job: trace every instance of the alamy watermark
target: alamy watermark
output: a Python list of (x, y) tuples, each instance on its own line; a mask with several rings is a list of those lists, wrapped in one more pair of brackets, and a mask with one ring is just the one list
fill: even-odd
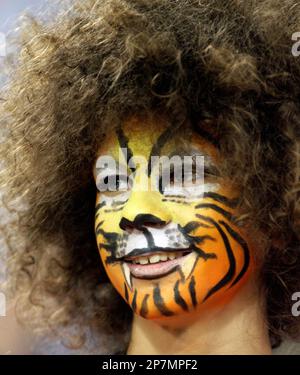
[(291, 298), (294, 301), (296, 301), (292, 306), (291, 312), (294, 317), (299, 317), (300, 315), (300, 292), (294, 292)]
[[(103, 155), (99, 157), (96, 162), (96, 183), (97, 187), (100, 192), (111, 191), (129, 190), (142, 191), (155, 191), (159, 190), (161, 186), (168, 186), (168, 191), (175, 194), (178, 187), (194, 187), (203, 185), (204, 177), (204, 156), (200, 155), (186, 156), (177, 155), (167, 156), (151, 156), (149, 161), (143, 155), (135, 155), (130, 157), (127, 148), (122, 148), (117, 161), (110, 155)], [(123, 160), (128, 161), (125, 167)]]
[(299, 57), (300, 55), (300, 32), (296, 32), (292, 34), (292, 41), (296, 41), (295, 42), (292, 46), (292, 50), (291, 51), (293, 56), (295, 57)]

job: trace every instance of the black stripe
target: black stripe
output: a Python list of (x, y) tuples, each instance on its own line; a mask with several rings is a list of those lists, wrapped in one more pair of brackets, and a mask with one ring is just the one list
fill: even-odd
[(233, 252), (231, 248), (230, 243), (226, 235), (218, 223), (214, 220), (212, 218), (196, 214), (198, 215), (196, 216), (205, 221), (213, 224), (219, 232), (223, 240), (226, 250), (229, 262), (229, 268), (225, 276), (212, 288), (210, 290), (207, 294), (203, 301), (203, 302), (208, 299), (211, 295), (215, 293), (224, 286), (231, 281), (234, 276), (236, 268), (236, 264)]
[(101, 247), (108, 251), (112, 252), (114, 250), (115, 246), (116, 245), (110, 244), (100, 244)]
[(135, 312), (136, 310), (136, 304), (137, 294), (137, 290), (135, 289), (134, 295), (131, 305), (133, 311)]
[(195, 246), (193, 247), (193, 251), (195, 251), (200, 257), (206, 261), (206, 260), (211, 259), (217, 259), (217, 255), (214, 253), (207, 253), (200, 248), (199, 248)]
[(120, 208), (109, 209), (105, 209), (104, 211), (105, 213), (116, 212), (120, 211), (124, 208), (122, 207), (118, 207)]
[(201, 226), (201, 223), (200, 223), (196, 221), (192, 221), (188, 223), (183, 227), (180, 225), (178, 225), (178, 227), (181, 232), (183, 231), (185, 233), (189, 233), (193, 231)]
[(109, 265), (110, 264), (115, 263), (117, 261), (115, 257), (111, 255), (107, 257), (105, 261), (105, 264)]
[(98, 204), (97, 204), (95, 208), (95, 209), (96, 214), (98, 210), (99, 210), (106, 205), (106, 202), (102, 202)]
[(191, 116), (191, 120), (192, 128), (196, 133), (209, 142), (214, 146), (219, 149), (220, 147), (220, 143), (218, 139), (217, 139), (210, 133), (206, 130), (202, 128), (201, 127), (201, 123), (199, 122), (199, 118), (200, 117), (196, 116), (197, 117)]
[[(133, 163), (133, 158), (132, 160), (133, 155), (132, 151), (128, 145), (128, 139), (125, 135), (121, 127), (118, 127), (116, 131), (120, 147), (121, 148), (126, 148), (127, 150), (127, 155), (123, 155), (126, 156), (126, 162), (128, 166), (130, 160), (131, 158), (131, 163)], [(135, 170), (135, 165), (134, 167), (130, 167), (131, 171), (134, 172)]]
[(191, 221), (183, 227), (179, 224), (178, 225), (179, 230), (183, 233), (186, 234), (188, 234), (194, 230), (200, 227), (207, 228), (211, 228), (213, 227), (206, 224), (196, 221)]
[(97, 224), (95, 231), (97, 232), (99, 228), (103, 225), (104, 221), (101, 221), (101, 222)]
[(229, 198), (214, 192), (204, 192), (203, 197), (204, 198), (210, 198), (231, 208), (236, 208), (238, 204), (239, 200), (238, 198), (230, 199)]
[(189, 236), (189, 237), (194, 243), (199, 244), (204, 244), (202, 243), (206, 240), (216, 241), (217, 240), (213, 237), (209, 235), (205, 235), (201, 236)]
[(153, 294), (153, 298), (155, 305), (160, 312), (165, 316), (171, 316), (175, 314), (166, 307), (163, 299), (160, 292), (160, 288), (158, 284), (154, 289)]
[(140, 309), (140, 314), (142, 317), (146, 317), (148, 314), (148, 308), (147, 301), (149, 297), (149, 294), (146, 294), (143, 299), (141, 310)]
[(174, 295), (175, 301), (178, 305), (182, 307), (183, 310), (187, 311), (188, 309), (188, 307), (185, 301), (180, 294), (179, 289), (179, 283), (180, 281), (178, 280), (175, 285), (174, 290)]
[(194, 307), (196, 307), (197, 303), (196, 297), (195, 284), (195, 279), (193, 275), (189, 284), (189, 290), (192, 301)]
[(123, 205), (129, 200), (127, 199), (124, 201), (113, 201), (112, 203), (112, 207)]
[(149, 248), (151, 248), (155, 247), (155, 244), (153, 236), (149, 230), (147, 228), (143, 227), (144, 228), (141, 228), (144, 235), (145, 235), (147, 242)]
[(185, 227), (181, 227), (178, 223), (178, 228), (187, 240), (191, 243), (201, 244), (206, 240), (216, 241), (217, 240), (213, 237), (209, 235), (197, 236), (193, 236), (189, 234), (191, 232), (199, 227), (212, 228), (211, 226), (203, 225), (203, 223), (193, 221), (183, 226)]
[(186, 199), (186, 196), (184, 195), (175, 195), (169, 194), (169, 195), (167, 194), (163, 196), (166, 198), (176, 198), (181, 199), (179, 198)]
[(181, 124), (179, 121), (177, 124), (173, 124), (165, 129), (158, 138), (156, 142), (152, 147), (148, 160), (148, 177), (150, 177), (152, 169), (151, 157), (154, 156), (160, 156), (161, 152), (161, 150), (166, 143), (174, 134), (177, 131)]
[(115, 242), (117, 240), (118, 234), (113, 232), (107, 232), (102, 229), (98, 228), (96, 231), (97, 236), (98, 234), (102, 234), (104, 238), (108, 241)]
[(240, 244), (243, 250), (244, 256), (244, 265), (238, 276), (236, 278), (231, 285), (232, 286), (236, 284), (243, 276), (246, 272), (249, 266), (250, 260), (250, 256), (248, 247), (244, 239), (236, 232), (225, 222), (220, 220), (220, 224), (222, 224), (233, 238)]
[(191, 205), (191, 203), (189, 202), (178, 200), (173, 199), (169, 199), (163, 198), (162, 201), (164, 202), (168, 202), (181, 204), (186, 205)]
[(216, 211), (221, 214), (227, 219), (230, 221), (235, 221), (236, 219), (231, 213), (218, 206), (214, 204), (206, 203), (202, 203), (195, 206), (196, 209), (200, 208), (209, 208)]

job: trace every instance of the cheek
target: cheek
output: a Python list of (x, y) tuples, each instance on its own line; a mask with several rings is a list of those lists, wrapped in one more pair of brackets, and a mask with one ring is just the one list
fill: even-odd
[[(197, 208), (197, 204), (179, 201), (156, 202), (171, 213), (172, 221), (184, 227), (192, 223), (199, 223), (198, 227), (188, 234), (193, 238), (204, 237), (204, 241), (194, 242), (195, 246), (204, 253), (216, 255), (208, 259), (199, 259), (190, 277), (184, 282), (180, 282), (180, 276), (178, 272), (158, 280), (161, 295), (167, 307), (175, 313), (183, 313), (178, 304), (174, 302), (174, 294), (175, 286), (178, 285), (178, 290), (191, 309), (193, 304), (191, 297), (191, 284), (195, 289), (195, 300), (199, 309), (216, 304), (227, 299), (246, 281), (251, 269), (250, 254), (251, 250), (246, 239), (220, 209), (230, 211), (229, 207), (215, 200), (204, 199), (199, 202), (203, 204), (215, 204), (209, 208)], [(149, 281), (135, 279), (135, 291), (124, 289), (125, 281), (121, 266), (117, 264), (108, 266), (105, 261), (111, 254), (100, 246), (106, 243), (105, 233), (123, 233), (118, 224), (122, 216), (122, 209), (115, 212), (111, 211), (113, 204), (105, 207), (101, 207), (96, 214), (95, 227), (99, 226), (103, 232), (96, 235), (101, 257), (106, 271), (114, 286), (121, 295), (135, 306), (137, 301), (139, 309), (145, 297), (149, 295), (149, 317), (158, 315), (157, 308), (153, 305), (153, 289), (155, 285)], [(101, 199), (97, 196), (97, 204), (101, 206)], [(136, 291), (138, 296), (136, 301), (135, 296)]]
[(96, 241), (100, 255), (106, 269), (105, 260), (111, 253), (105, 246), (112, 241), (113, 241), (113, 237), (121, 233), (121, 230), (118, 224), (120, 222), (122, 214), (122, 207), (118, 204), (114, 204), (117, 200), (114, 198), (105, 199), (101, 193), (101, 197), (99, 193), (97, 195), (95, 213), (95, 219), (94, 228)]
[(169, 200), (164, 202), (164, 206), (167, 211), (171, 213), (172, 221), (175, 223), (177, 223), (183, 227), (184, 226), (188, 223), (192, 221), (197, 220), (195, 216), (196, 210), (195, 212), (194, 204), (190, 202), (180, 200), (176, 200), (176, 197), (175, 199)]
[(114, 196), (112, 195), (108, 196), (108, 195), (98, 193), (96, 198), (95, 219), (95, 228), (102, 221), (102, 227), (105, 231), (110, 232), (120, 232), (119, 223), (121, 219), (122, 215), (122, 211), (127, 201), (128, 197), (128, 193), (126, 192), (123, 194), (118, 194)]
[(225, 219), (220, 213), (208, 209), (201, 212), (206, 221), (200, 220), (199, 223), (204, 223), (211, 226), (210, 228), (201, 228), (193, 235), (204, 236), (209, 236), (203, 243), (195, 245), (205, 252), (215, 254), (216, 258), (209, 262), (200, 262), (195, 269), (195, 277), (199, 280), (205, 280), (204, 284), (206, 289), (203, 295), (203, 300), (210, 299), (214, 299), (216, 295), (225, 292), (230, 292), (236, 289), (245, 281), (246, 281), (252, 270), (252, 264), (251, 247), (245, 237), (241, 233), (239, 229), (230, 221)]
[(200, 281), (201, 286), (202, 285), (203, 300), (206, 296), (206, 293), (216, 285), (224, 278), (230, 269), (231, 266), (228, 251), (220, 234), (215, 228), (211, 229), (205, 228), (201, 228), (198, 232), (194, 233), (195, 237), (201, 237), (206, 238), (203, 243), (196, 243), (196, 247), (208, 254), (214, 254), (215, 258), (206, 261), (201, 259), (198, 263), (194, 273), (195, 278)]
[[(169, 204), (169, 208), (172, 212), (173, 219), (183, 227), (190, 223), (199, 224), (198, 228), (189, 234), (193, 238), (201, 237), (206, 238), (204, 241), (195, 242), (195, 246), (208, 254), (215, 254), (215, 259), (204, 260), (202, 259), (198, 261), (193, 274), (198, 283), (203, 299), (210, 290), (215, 290), (215, 294), (228, 289), (243, 282), (251, 272), (252, 264), (251, 250), (252, 246), (245, 236), (224, 213), (225, 211), (231, 213), (230, 209), (219, 203), (217, 204), (211, 200), (204, 199), (200, 202), (205, 208), (196, 208), (197, 205), (185, 205), (184, 207), (179, 204)], [(204, 205), (211, 205), (213, 202), (214, 206), (208, 207)]]

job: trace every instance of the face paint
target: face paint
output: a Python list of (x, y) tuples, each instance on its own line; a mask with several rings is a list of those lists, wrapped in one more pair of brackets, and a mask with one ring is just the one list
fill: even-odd
[[(250, 242), (240, 228), (235, 225), (237, 194), (228, 181), (218, 175), (216, 166), (218, 157), (218, 150), (204, 134), (200, 135), (193, 130), (171, 134), (173, 126), (162, 121), (147, 121), (143, 124), (134, 116), (108, 137), (105, 143), (98, 151), (98, 156), (110, 155), (119, 163), (121, 171), (132, 173), (132, 183), (136, 185), (143, 174), (147, 181), (154, 174), (160, 188), (154, 191), (141, 191), (128, 188), (126, 177), (118, 176), (118, 191), (97, 193), (95, 224), (96, 238), (101, 258), (109, 278), (116, 289), (136, 314), (148, 319), (159, 319), (196, 313), (207, 307), (222, 303), (232, 297), (246, 280), (251, 272), (252, 263)], [(172, 181), (172, 186), (163, 186), (159, 183), (162, 171), (156, 168), (141, 170), (137, 173), (139, 166), (128, 167), (128, 160), (133, 156), (140, 155), (149, 160), (152, 155), (184, 155), (204, 155), (205, 178), (201, 187), (202, 194), (198, 194), (194, 186), (191, 191), (189, 184), (176, 188), (176, 181)], [(99, 171), (103, 175), (109, 177), (118, 172), (110, 167)], [(126, 159), (120, 149), (127, 148)], [(95, 180), (99, 176), (95, 170)]]

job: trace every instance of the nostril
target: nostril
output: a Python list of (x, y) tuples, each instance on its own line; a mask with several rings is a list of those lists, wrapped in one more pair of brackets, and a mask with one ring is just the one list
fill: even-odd
[(134, 223), (131, 221), (125, 218), (122, 218), (119, 225), (122, 230), (134, 229), (132, 228), (134, 228)]
[(145, 227), (160, 228), (164, 227), (167, 223), (167, 222), (153, 215), (149, 214), (138, 214), (133, 221), (126, 219), (128, 218), (122, 217), (122, 218), (119, 224), (119, 225), (122, 230), (131, 230), (135, 228), (140, 230)]
[(165, 226), (166, 222), (164, 221), (162, 221), (158, 223), (148, 222), (144, 222), (143, 225), (144, 226), (157, 228), (161, 228), (161, 227)]
[(134, 222), (135, 226), (140, 227), (144, 226), (153, 227), (160, 227), (165, 225), (166, 223), (166, 221), (161, 219), (158, 217), (151, 214), (139, 214), (135, 217)]

